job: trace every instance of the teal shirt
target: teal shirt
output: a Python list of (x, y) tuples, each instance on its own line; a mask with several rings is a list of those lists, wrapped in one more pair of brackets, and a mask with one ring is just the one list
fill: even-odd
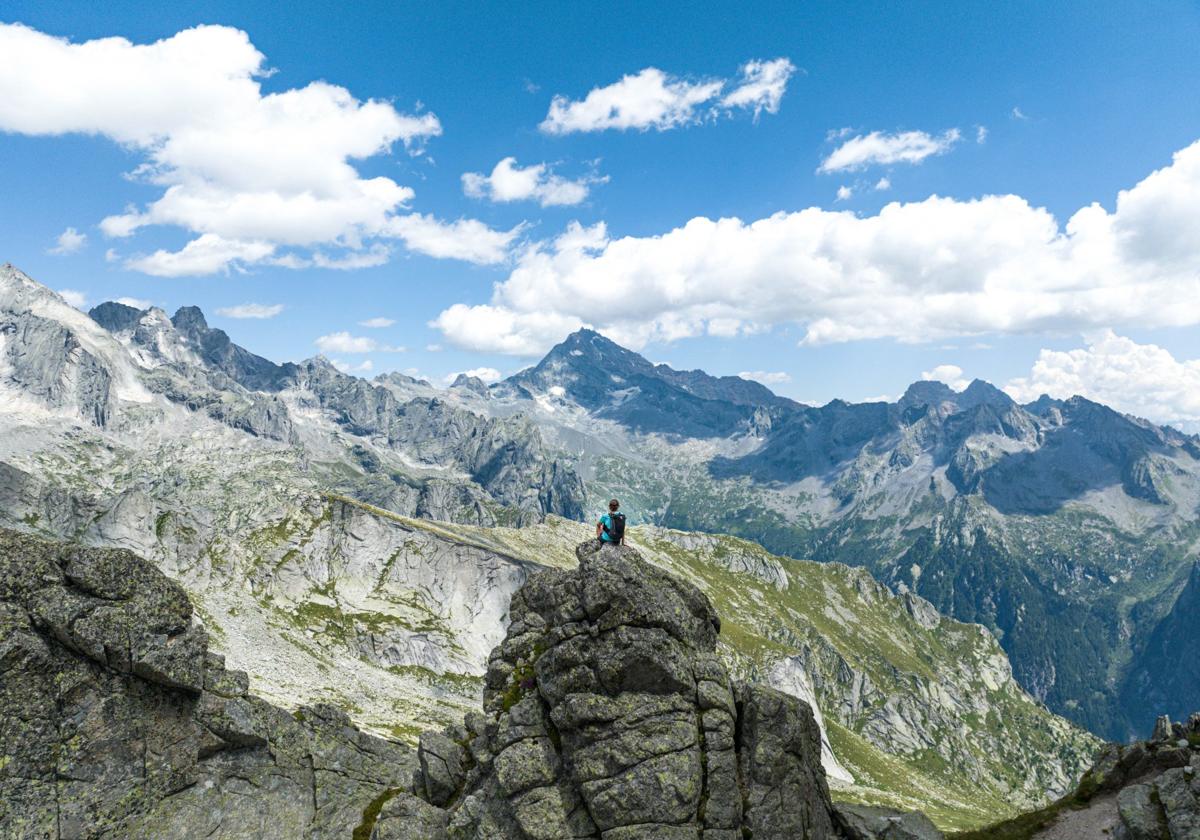
[(614, 542), (608, 531), (612, 529), (612, 520), (609, 514), (605, 513), (600, 519), (600, 523), (606, 530), (602, 530), (601, 535), (601, 540), (605, 542)]

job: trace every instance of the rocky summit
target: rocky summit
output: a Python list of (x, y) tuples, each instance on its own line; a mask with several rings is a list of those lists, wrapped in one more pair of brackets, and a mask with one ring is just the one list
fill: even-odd
[[(803, 701), (765, 686), (733, 682), (715, 651), (720, 622), (707, 598), (694, 587), (644, 562), (633, 549), (589, 541), (577, 548), (578, 569), (545, 571), (532, 576), (513, 599), (508, 636), (489, 658), (484, 714), (469, 714), (463, 727), (421, 736), (414, 794), (400, 793), (383, 807), (372, 837), (378, 840), (454, 840), (594, 838), (605, 840), (713, 840), (874, 837), (871, 809), (844, 818), (832, 804), (821, 763), (821, 736), (811, 708)], [(876, 820), (889, 828), (904, 818)]]
[(330, 707), (301, 707), (291, 714), (248, 693), (246, 674), (225, 668), (182, 589), (128, 551), (81, 548), (0, 530), (0, 836), (7, 838), (295, 838), (539, 840), (594, 838), (601, 840), (763, 840), (891, 837), (915, 825), (921, 838), (941, 836), (919, 816), (832, 805), (822, 766), (820, 731), (808, 703), (764, 686), (733, 682), (714, 652), (721, 622), (701, 591), (642, 561), (632, 549), (583, 544), (578, 569), (535, 573), (513, 598), (508, 636), (489, 658), (484, 710), (442, 733), (424, 732), (417, 750), (362, 733)]

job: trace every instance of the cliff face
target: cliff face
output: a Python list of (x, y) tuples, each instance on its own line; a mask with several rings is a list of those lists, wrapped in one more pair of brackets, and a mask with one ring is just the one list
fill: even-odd
[(343, 713), (329, 706), (303, 707), (293, 715), (248, 694), (246, 673), (225, 669), (222, 658), (209, 652), (206, 632), (195, 623), (188, 596), (150, 564), (125, 551), (79, 549), (0, 530), (0, 837), (15, 838), (312, 838), (348, 838), (372, 800), (387, 788), (408, 782), (415, 764), (411, 749), (360, 733)]
[(550, 570), (533, 575), (513, 599), (508, 636), (489, 658), (484, 715), (469, 715), (464, 730), (422, 735), (417, 790), (425, 803), (404, 796), (386, 807), (375, 838), (515, 838), (603, 838), (609, 840), (775, 838), (843, 837), (820, 764), (821, 735), (807, 703), (764, 686), (733, 683), (715, 651), (720, 622), (707, 598), (694, 587), (642, 561), (634, 550), (588, 542), (578, 547), (579, 568), (568, 571)]

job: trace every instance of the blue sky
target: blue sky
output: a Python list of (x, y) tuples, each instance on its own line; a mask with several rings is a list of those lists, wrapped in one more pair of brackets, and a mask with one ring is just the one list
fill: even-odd
[[(435, 379), (466, 369), (517, 370), (579, 323), (592, 324), (653, 359), (721, 374), (766, 373), (774, 390), (806, 401), (895, 395), (924, 373), (956, 382), (979, 375), (1026, 397), (1040, 390), (1081, 391), (1130, 411), (1187, 426), (1200, 422), (1197, 287), (1200, 265), (1200, 166), (1182, 154), (1200, 138), (1200, 9), (1193, 3), (857, 4), (735, 4), (698, 14), (691, 4), (450, 5), (172, 4), (9, 2), (0, 15), (26, 60), (0, 70), (0, 153), (6, 196), (0, 204), (0, 256), (53, 288), (79, 291), (89, 304), (125, 296), (173, 309), (194, 302), (239, 342), (274, 359), (301, 359), (320, 351), (346, 365), (418, 371)], [(262, 103), (321, 81), (345, 89), (347, 99), (316, 91), (338, 119), (290, 123)], [(465, 189), (463, 173), (486, 175), (508, 157), (518, 169), (543, 164), (540, 186), (507, 185), (525, 198), (501, 202), (485, 180)], [(699, 102), (657, 112), (640, 99), (654, 67), (669, 94)], [(747, 63), (783, 61), (783, 82), (754, 98)], [(142, 48), (202, 24), (224, 27), (186, 45), (177, 37), (148, 58)], [(217, 313), (250, 303), (283, 308), (271, 318), (234, 318)], [(220, 238), (217, 257), (171, 256), (204, 236)], [(609, 124), (583, 105), (590, 93), (620, 104)], [(80, 45), (117, 36), (131, 43), (75, 52), (43, 35)], [(243, 110), (220, 107), (228, 84), (231, 98), (260, 85)], [(1072, 234), (1066, 220), (1095, 202), (1102, 209)], [(387, 179), (391, 197), (364, 199), (370, 179)], [(576, 222), (583, 245), (553, 244)], [(321, 267), (328, 260), (380, 263), (350, 270)], [(556, 95), (573, 123), (550, 120)], [(245, 71), (247, 50), (264, 56), (257, 72)], [(198, 201), (164, 202), (171, 191)], [(302, 204), (315, 191), (327, 204)]]

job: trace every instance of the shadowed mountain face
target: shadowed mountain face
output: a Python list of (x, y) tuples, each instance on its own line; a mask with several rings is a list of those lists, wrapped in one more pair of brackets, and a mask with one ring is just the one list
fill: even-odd
[(1123, 700), (1130, 709), (1134, 724), (1147, 727), (1157, 711), (1178, 718), (1186, 717), (1188, 709), (1200, 709), (1200, 662), (1193, 654), (1200, 642), (1200, 562), (1192, 566), (1184, 584), (1169, 611), (1155, 626), (1144, 646), (1138, 651), (1134, 668), (1126, 682)]
[(664, 365), (656, 365), (592, 331), (579, 330), (553, 349), (537, 366), (505, 380), (499, 392), (527, 396), (561, 387), (564, 395), (599, 418), (610, 419), (641, 433), (659, 433), (679, 438), (725, 437), (745, 430), (760, 405), (779, 411), (789, 411), (797, 405), (777, 396), (758, 383), (735, 377), (712, 377), (700, 371), (676, 371)]

